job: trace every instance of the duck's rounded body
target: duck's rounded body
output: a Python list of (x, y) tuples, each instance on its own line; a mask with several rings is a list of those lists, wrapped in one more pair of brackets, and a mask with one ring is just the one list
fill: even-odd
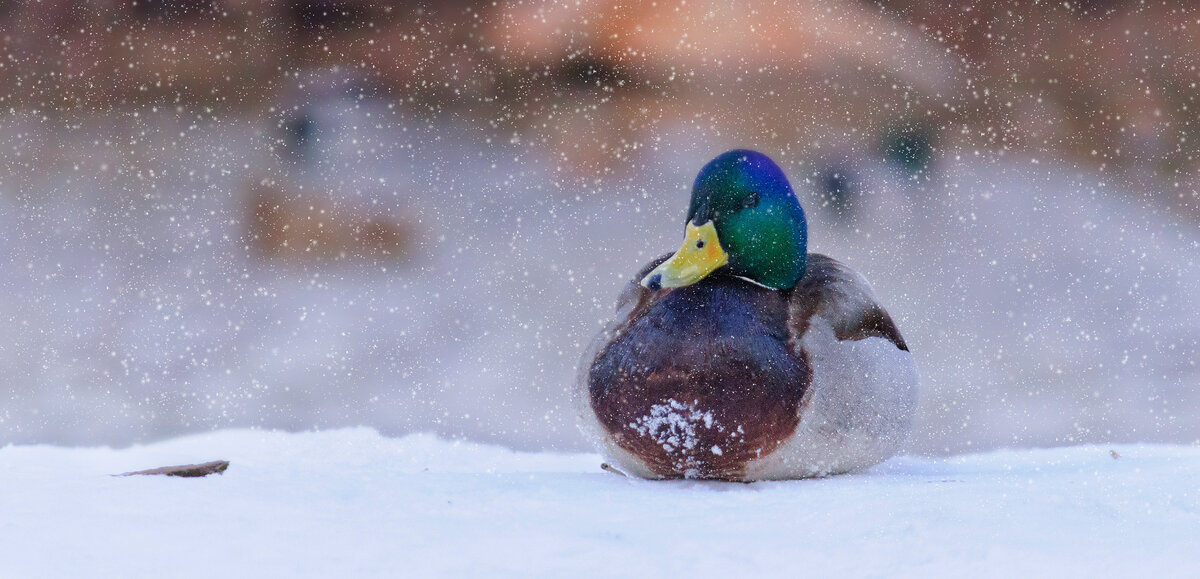
[[(802, 254), (799, 279), (787, 280), (780, 267), (761, 276), (788, 287), (769, 287), (751, 276), (756, 268), (740, 271), (736, 245), (727, 253), (710, 218), (697, 225), (689, 214), (688, 238), (679, 253), (653, 261), (637, 275), (618, 301), (618, 319), (600, 334), (584, 357), (575, 393), (582, 426), (613, 467), (644, 478), (697, 478), (747, 481), (821, 476), (870, 466), (894, 454), (907, 438), (916, 402), (917, 371), (911, 355), (889, 315), (879, 306), (864, 279), (832, 259), (818, 254)], [(712, 162), (733, 155), (752, 161), (770, 160), (756, 153), (735, 150)], [(696, 259), (717, 263), (716, 267), (695, 266)], [(725, 230), (731, 240), (743, 232)], [(750, 179), (752, 189), (764, 187)], [(753, 192), (756, 207), (761, 191)]]

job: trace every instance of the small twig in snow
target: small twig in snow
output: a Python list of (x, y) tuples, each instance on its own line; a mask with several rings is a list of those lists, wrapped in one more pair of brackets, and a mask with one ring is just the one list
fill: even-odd
[(212, 474), (222, 474), (228, 467), (230, 462), (222, 460), (199, 464), (181, 465), (161, 467), (152, 469), (138, 471), (128, 472), (112, 476), (159, 475), (185, 477), (203, 477)]
[(627, 476), (625, 473), (607, 463), (601, 463), (601, 469), (605, 471), (625, 477)]

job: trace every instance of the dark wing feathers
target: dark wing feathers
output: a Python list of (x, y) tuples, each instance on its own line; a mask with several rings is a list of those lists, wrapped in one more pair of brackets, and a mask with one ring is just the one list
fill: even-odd
[(662, 299), (671, 289), (652, 291), (642, 286), (640, 282), (651, 271), (669, 258), (673, 254), (667, 253), (652, 260), (641, 269), (627, 284), (618, 297), (616, 307), (616, 327), (610, 326), (610, 330), (619, 330), (625, 328), (638, 318), (655, 303)]
[[(877, 301), (869, 285), (863, 277), (838, 261), (822, 254), (810, 253), (807, 257), (807, 272), (794, 288), (790, 297), (789, 324), (793, 340), (798, 341), (807, 329), (811, 316), (819, 315), (831, 324), (838, 340), (860, 340), (869, 337), (882, 337), (891, 341), (901, 350), (908, 351), (907, 345), (892, 318)], [(617, 300), (618, 329), (626, 327), (672, 290), (651, 291), (640, 285), (641, 279), (671, 256), (669, 252), (649, 262), (630, 281)]]
[(810, 253), (807, 257), (807, 272), (794, 288), (790, 297), (789, 324), (793, 341), (798, 342), (807, 330), (812, 316), (817, 314), (830, 323), (838, 340), (860, 340), (869, 337), (882, 337), (891, 341), (901, 350), (908, 351), (907, 345), (889, 314), (879, 305), (869, 285), (864, 278), (849, 268), (830, 257), (820, 254)]

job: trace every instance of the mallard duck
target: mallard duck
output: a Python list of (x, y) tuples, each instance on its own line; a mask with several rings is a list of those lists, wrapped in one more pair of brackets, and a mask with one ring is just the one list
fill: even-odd
[(618, 299), (617, 319), (598, 336), (584, 356), (575, 393), (583, 430), (594, 440), (606, 461), (617, 471), (644, 478), (686, 478), (746, 481), (824, 476), (868, 467), (894, 455), (909, 435), (917, 398), (918, 371), (902, 335), (863, 277), (832, 258), (807, 252), (806, 216), (783, 171), (768, 156), (749, 150), (732, 150), (705, 164), (694, 183), (681, 249), (651, 261), (631, 281)]

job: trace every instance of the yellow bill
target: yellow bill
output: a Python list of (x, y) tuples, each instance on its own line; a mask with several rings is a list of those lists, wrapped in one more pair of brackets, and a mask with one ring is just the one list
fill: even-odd
[(698, 227), (689, 221), (686, 227), (685, 239), (681, 248), (665, 262), (659, 265), (641, 280), (641, 285), (651, 290), (687, 286), (700, 280), (718, 268), (728, 263), (728, 256), (721, 246), (712, 220)]

